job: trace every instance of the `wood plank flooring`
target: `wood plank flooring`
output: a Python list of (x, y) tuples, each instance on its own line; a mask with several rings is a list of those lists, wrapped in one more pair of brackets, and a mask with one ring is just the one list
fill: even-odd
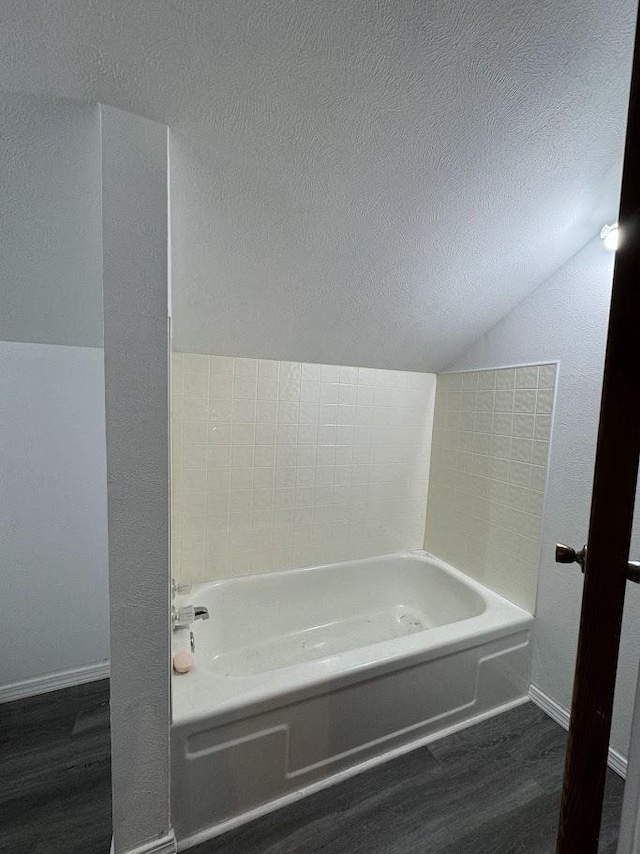
[[(529, 704), (410, 753), (192, 849), (193, 854), (552, 854), (554, 847), (566, 733), (533, 705)], [(0, 706), (0, 854), (108, 854), (110, 839), (110, 777), (108, 711), (108, 684), (106, 680)], [(609, 771), (600, 854), (614, 854), (624, 783)]]
[(108, 854), (111, 838), (111, 795), (108, 679), (0, 705), (0, 854)]
[[(567, 734), (535, 706), (528, 704), (415, 751), (280, 810), (214, 840), (191, 849), (192, 854), (553, 854)], [(624, 782), (609, 770), (600, 854), (615, 854)]]

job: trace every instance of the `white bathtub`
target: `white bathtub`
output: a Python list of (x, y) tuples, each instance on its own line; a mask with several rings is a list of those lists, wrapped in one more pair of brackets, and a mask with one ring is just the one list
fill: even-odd
[(172, 775), (172, 819), (182, 849), (309, 792), (524, 700), (529, 686), (531, 615), (432, 556), (416, 552), (195, 585), (188, 601), (208, 607), (211, 619), (194, 624), (196, 666), (191, 673), (173, 678)]

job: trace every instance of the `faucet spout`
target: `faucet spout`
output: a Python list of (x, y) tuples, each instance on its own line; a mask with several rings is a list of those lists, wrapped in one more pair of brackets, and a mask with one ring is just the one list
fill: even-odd
[(203, 606), (198, 606), (188, 605), (177, 609), (172, 605), (171, 614), (172, 629), (176, 630), (188, 628), (195, 620), (205, 620), (209, 619), (209, 613), (207, 608)]

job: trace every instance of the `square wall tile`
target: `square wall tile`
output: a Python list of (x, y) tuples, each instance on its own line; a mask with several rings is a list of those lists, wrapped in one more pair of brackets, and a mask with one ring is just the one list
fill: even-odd
[(312, 364), (301, 364), (301, 380), (308, 380), (317, 382), (321, 380), (322, 374), (322, 365)]
[(553, 389), (549, 388), (541, 388), (537, 391), (536, 412), (537, 414), (546, 415), (550, 415), (553, 407)]
[(258, 363), (256, 359), (239, 358), (234, 359), (234, 376), (241, 376), (256, 377), (258, 374)]
[(182, 391), (184, 396), (203, 396), (207, 394), (209, 379), (208, 373), (186, 372), (183, 375)]
[(216, 374), (209, 377), (208, 386), (208, 395), (209, 399), (216, 399), (231, 400), (233, 397), (233, 376), (229, 375), (220, 375)]
[(537, 389), (538, 385), (538, 374), (539, 370), (538, 366), (528, 366), (516, 369), (516, 389)]
[(501, 390), (510, 390), (515, 388), (516, 382), (516, 368), (499, 369), (495, 372), (496, 376), (496, 389)]
[[(206, 580), (373, 555), (383, 551), (417, 548), (423, 544), (436, 376), (353, 366), (321, 365), (196, 354), (174, 354), (172, 361), (172, 498), (173, 572), (176, 577)], [(464, 406), (474, 428), (478, 376), (466, 381)], [(451, 385), (456, 416), (462, 415), (462, 381), (455, 379)], [(479, 444), (486, 452), (492, 416), (489, 410), (478, 422), (485, 430)], [(373, 519), (369, 528), (358, 528)]]
[(495, 392), (495, 412), (506, 412), (510, 413), (513, 412), (515, 396), (514, 391), (510, 390), (502, 390), (502, 389)]
[(528, 438), (533, 438), (535, 429), (535, 416), (528, 414), (520, 414), (516, 413), (513, 417), (513, 431), (512, 435), (515, 437)]
[(180, 354), (182, 365), (184, 371), (203, 373), (208, 374), (209, 370), (209, 356), (202, 354), (188, 354)]
[(539, 366), (539, 378), (538, 382), (539, 388), (548, 388), (553, 389), (555, 386), (557, 367), (555, 364), (548, 364)]
[(279, 362), (268, 360), (258, 360), (258, 377), (266, 379), (277, 379), (279, 375)]
[(534, 389), (516, 389), (514, 397), (514, 412), (520, 414), (528, 414), (535, 413), (536, 407), (537, 391)]
[(259, 401), (276, 401), (278, 398), (278, 380), (271, 377), (267, 377), (259, 376), (256, 386), (256, 396)]

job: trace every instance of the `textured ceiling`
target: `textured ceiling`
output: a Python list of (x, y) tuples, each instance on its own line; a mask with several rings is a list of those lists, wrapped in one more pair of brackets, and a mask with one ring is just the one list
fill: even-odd
[(175, 337), (179, 349), (415, 369), (438, 369), (450, 362), (577, 250), (615, 213), (624, 130), (635, 4), (632, 0), (538, 0), (534, 4), (501, 0), (316, 0), (4, 0), (0, 14), (0, 87), (99, 100), (166, 122), (171, 128)]

